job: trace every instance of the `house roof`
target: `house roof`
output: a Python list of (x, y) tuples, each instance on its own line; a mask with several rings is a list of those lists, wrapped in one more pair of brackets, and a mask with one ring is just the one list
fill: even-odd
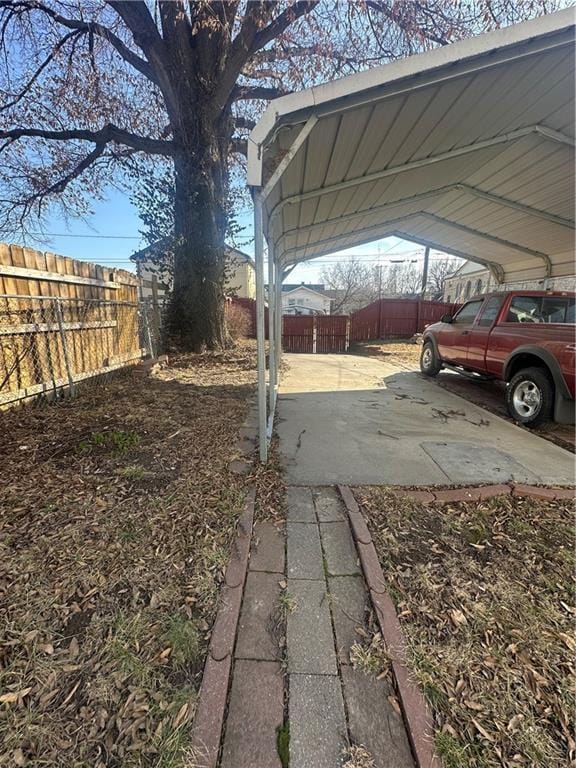
[[(137, 262), (146, 261), (150, 256), (161, 255), (162, 251), (168, 248), (168, 238), (163, 238), (156, 242), (134, 253), (130, 257), (130, 261)], [(234, 257), (245, 262), (254, 268), (254, 261), (249, 255), (232, 246), (226, 245), (226, 254), (228, 258)]]
[(467, 275), (474, 275), (485, 271), (488, 269), (485, 265), (470, 261), (467, 261), (462, 264), (452, 273), (448, 275), (446, 279), (452, 279), (457, 277), (461, 277)]
[(283, 294), (287, 294), (292, 293), (298, 290), (304, 290), (310, 293), (320, 296), (324, 299), (329, 299), (324, 290), (316, 290), (316, 287), (312, 287), (304, 284), (300, 284), (291, 287), (289, 286), (282, 286)]
[(574, 9), (561, 11), (273, 100), (249, 137), (248, 184), (261, 188), (263, 228), (274, 256), (282, 267), (393, 235), (488, 265), (500, 281), (537, 279), (574, 273)]
[(282, 283), (282, 292), (288, 292), (294, 290), (298, 288), (304, 287), (317, 292), (324, 292), (324, 284), (314, 284), (298, 283), (294, 284), (288, 283)]

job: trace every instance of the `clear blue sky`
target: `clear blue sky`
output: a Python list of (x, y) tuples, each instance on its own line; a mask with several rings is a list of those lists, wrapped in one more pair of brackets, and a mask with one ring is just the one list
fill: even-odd
[(127, 195), (111, 188), (107, 195), (107, 199), (93, 204), (93, 215), (87, 218), (86, 222), (79, 220), (65, 222), (57, 216), (50, 217), (46, 222), (44, 229), (51, 237), (39, 238), (28, 243), (30, 247), (50, 251), (77, 259), (115, 267), (133, 270), (133, 266), (128, 259), (133, 252), (145, 245), (139, 234), (140, 221), (137, 212)]

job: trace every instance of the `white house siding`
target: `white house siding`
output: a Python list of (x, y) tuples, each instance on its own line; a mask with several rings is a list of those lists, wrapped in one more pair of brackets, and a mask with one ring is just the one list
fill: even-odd
[(282, 302), (283, 314), (329, 314), (330, 310), (331, 302), (330, 298), (325, 296), (318, 292), (300, 285), (300, 287), (282, 294)]
[[(225, 286), (225, 291), (229, 294), (239, 298), (255, 299), (256, 294), (255, 275), (255, 269), (252, 261), (236, 255), (232, 252), (229, 258), (228, 277)], [(152, 290), (149, 284), (155, 274), (158, 278), (158, 292), (160, 297), (171, 290), (171, 277), (164, 280), (153, 269), (152, 264), (144, 259), (139, 259), (136, 263), (138, 276), (143, 280), (142, 295), (146, 299), (152, 296)]]
[[(444, 286), (444, 301), (462, 303), (472, 296), (487, 293), (493, 291), (518, 290), (542, 290), (546, 282), (542, 280), (497, 283), (490, 271), (477, 263), (467, 261), (450, 277), (446, 279)], [(550, 278), (547, 283), (548, 288), (554, 290), (576, 290), (576, 276)]]

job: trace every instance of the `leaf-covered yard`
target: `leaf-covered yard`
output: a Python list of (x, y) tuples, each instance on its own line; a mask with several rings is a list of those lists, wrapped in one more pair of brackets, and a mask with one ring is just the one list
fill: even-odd
[(0, 414), (0, 456), (2, 480), (0, 494), (0, 765), (97, 767), (178, 766), (185, 760), (187, 737), (218, 594), (238, 514), (242, 510), (246, 479), (228, 469), (254, 384), (254, 346), (245, 345), (220, 355), (185, 356), (143, 379), (129, 372), (81, 392), (76, 399), (42, 408), (30, 408)]
[(548, 502), (504, 496), (483, 502), (427, 505), (393, 495), (385, 489), (362, 488), (357, 492), (378, 551), (379, 558), (408, 641), (409, 657), (413, 672), (434, 712), (436, 746), (445, 768), (558, 768), (574, 764), (576, 749), (574, 738), (574, 700), (575, 546), (574, 507), (570, 502)]

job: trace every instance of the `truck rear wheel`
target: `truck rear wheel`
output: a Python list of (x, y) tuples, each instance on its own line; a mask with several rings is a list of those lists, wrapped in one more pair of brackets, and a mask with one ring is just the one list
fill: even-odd
[(554, 386), (547, 372), (540, 367), (525, 368), (514, 375), (508, 385), (506, 396), (507, 405), (510, 415), (517, 421), (531, 427), (540, 425), (552, 418), (554, 403)]
[(441, 362), (438, 358), (433, 343), (429, 341), (426, 341), (423, 346), (420, 359), (420, 369), (423, 374), (430, 377), (436, 376), (442, 368)]

